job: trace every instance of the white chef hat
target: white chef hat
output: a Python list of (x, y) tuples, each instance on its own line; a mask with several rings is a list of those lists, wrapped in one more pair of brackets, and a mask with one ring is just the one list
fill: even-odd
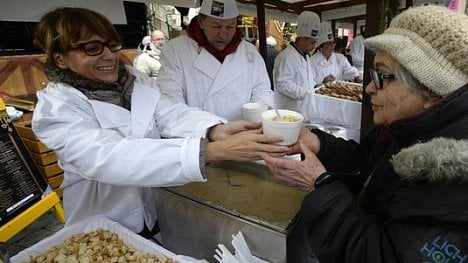
[(324, 22), (320, 23), (320, 30), (318, 39), (317, 46), (319, 46), (325, 42), (334, 41), (333, 33), (332, 31), (331, 24), (328, 22)]
[(299, 15), (297, 23), (297, 37), (301, 37), (316, 38), (319, 36), (320, 22), (320, 18), (316, 13), (309, 11), (304, 11)]
[(205, 15), (208, 16), (216, 18), (225, 20), (227, 19), (231, 19), (236, 17), (239, 16), (237, 5), (235, 1), (236, 0), (203, 0), (203, 2), (200, 9), (200, 13)]

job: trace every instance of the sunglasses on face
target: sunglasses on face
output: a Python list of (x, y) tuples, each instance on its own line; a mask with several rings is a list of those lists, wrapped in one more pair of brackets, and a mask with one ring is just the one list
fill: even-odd
[(107, 47), (111, 52), (115, 52), (121, 50), (122, 48), (122, 43), (119, 41), (114, 40), (110, 40), (105, 42), (98, 41), (94, 41), (77, 44), (70, 45), (67, 49), (75, 50), (79, 50), (83, 51), (86, 55), (91, 56), (95, 56), (99, 55), (103, 53), (104, 47)]
[(395, 74), (384, 74), (379, 70), (370, 68), (370, 73), (372, 80), (374, 83), (377, 89), (382, 89), (383, 87), (383, 80), (395, 80)]

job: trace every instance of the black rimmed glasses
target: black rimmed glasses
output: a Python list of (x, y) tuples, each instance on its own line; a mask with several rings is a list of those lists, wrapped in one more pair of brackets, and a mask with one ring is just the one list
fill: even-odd
[(395, 74), (383, 74), (380, 70), (371, 68), (370, 70), (370, 74), (373, 81), (377, 89), (382, 89), (383, 87), (383, 80), (394, 80), (396, 79)]
[(92, 41), (78, 44), (74, 44), (69, 46), (68, 49), (76, 50), (80, 50), (84, 52), (86, 55), (91, 56), (95, 56), (99, 55), (103, 53), (104, 47), (107, 47), (111, 52), (115, 52), (121, 50), (122, 48), (122, 43), (119, 41), (114, 40), (110, 40), (105, 42), (97, 41)]

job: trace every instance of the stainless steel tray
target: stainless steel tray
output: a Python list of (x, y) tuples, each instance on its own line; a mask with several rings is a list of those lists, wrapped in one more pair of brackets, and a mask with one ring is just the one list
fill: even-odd
[(282, 233), (286, 233), (293, 222), (304, 197), (307, 193), (297, 188), (288, 186), (276, 180), (266, 166), (261, 164), (253, 163), (220, 162), (213, 165), (210, 169), (207, 183), (194, 183), (178, 187), (167, 188), (167, 190), (213, 208), (241, 218), (245, 220), (252, 221), (266, 227), (271, 228)]
[(207, 183), (193, 183), (182, 186), (157, 189), (159, 201), (158, 208), (163, 245), (174, 252), (212, 260), (214, 251), (218, 243), (223, 243), (229, 247), (232, 240), (232, 235), (242, 231), (254, 255), (272, 262), (285, 262), (288, 236), (294, 226), (295, 219), (303, 199), (307, 192), (283, 184), (276, 180), (265, 165), (256, 163), (221, 162), (213, 164), (210, 169)]

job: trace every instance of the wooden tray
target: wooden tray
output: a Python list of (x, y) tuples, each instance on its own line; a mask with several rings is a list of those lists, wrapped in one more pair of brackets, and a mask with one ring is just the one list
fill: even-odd
[(37, 140), (33, 140), (25, 138), (22, 138), (24, 143), (31, 152), (42, 153), (50, 151), (50, 150), (46, 145), (41, 142)]
[(36, 165), (39, 167), (38, 168), (44, 177), (49, 178), (60, 173), (63, 173), (63, 170), (59, 167), (58, 163), (53, 163), (45, 166), (40, 165)]
[(54, 176), (47, 179), (49, 184), (52, 188), (53, 189), (59, 188), (61, 184), (63, 181), (64, 177), (63, 173)]
[(56, 154), (52, 151), (48, 151), (50, 152), (40, 153), (42, 154), (32, 152), (31, 155), (32, 153), (33, 158), (37, 164), (42, 165), (46, 165), (51, 164), (57, 162), (58, 158)]
[(38, 139), (34, 133), (31, 126), (31, 121), (28, 121), (24, 122), (14, 123), (16, 129), (22, 138), (26, 138), (35, 141), (39, 140)]

